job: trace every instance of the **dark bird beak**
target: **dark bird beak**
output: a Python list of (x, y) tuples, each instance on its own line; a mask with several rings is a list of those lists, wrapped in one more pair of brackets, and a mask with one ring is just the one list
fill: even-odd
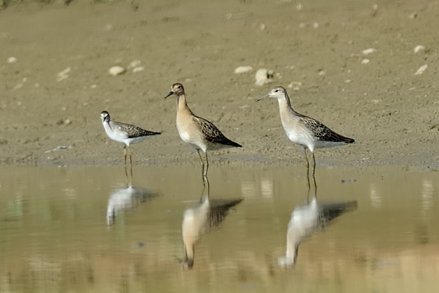
[(166, 98), (173, 95), (174, 93), (172, 90), (171, 93), (170, 91), (168, 95), (163, 98), (167, 99)]
[(256, 101), (260, 101), (264, 99), (269, 97), (268, 93), (267, 95), (264, 96), (256, 100)]

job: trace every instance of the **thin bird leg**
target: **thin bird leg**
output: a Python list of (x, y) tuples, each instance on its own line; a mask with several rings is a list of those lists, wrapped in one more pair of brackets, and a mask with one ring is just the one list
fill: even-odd
[(305, 159), (306, 163), (307, 170), (309, 170), (309, 162), (307, 157), (306, 148), (303, 148), (304, 154)]
[(313, 175), (314, 187), (315, 188), (314, 195), (316, 199), (317, 197), (317, 183), (315, 178)]
[(129, 181), (127, 168), (126, 164), (124, 167), (126, 179), (126, 184), (128, 187)]
[(310, 188), (310, 183), (309, 174), (307, 174), (306, 178), (307, 176), (307, 184), (308, 190), (307, 195), (307, 199), (309, 202)]
[(200, 200), (203, 201), (206, 199), (208, 200), (209, 199), (210, 187), (209, 181), (207, 176), (203, 176), (203, 188)]
[(313, 177), (315, 177), (315, 170), (316, 166), (315, 155), (313, 151), (312, 155), (313, 159)]
[(207, 152), (206, 150), (205, 155), (206, 165), (204, 175), (205, 176), (207, 177), (208, 167), (209, 169), (209, 164)]
[(132, 155), (131, 150), (129, 145), (128, 148), (128, 149), (130, 157), (130, 164), (132, 167)]
[(204, 175), (204, 163), (202, 157), (200, 153), (200, 151), (201, 150), (197, 149), (197, 152), (199, 156), (201, 162), (202, 168), (202, 175)]
[(124, 161), (126, 167), (127, 155), (126, 144), (124, 147)]
[(307, 177), (308, 193), (310, 189), (309, 171), (309, 162), (307, 157), (306, 148), (303, 148), (305, 160), (306, 162), (307, 173)]

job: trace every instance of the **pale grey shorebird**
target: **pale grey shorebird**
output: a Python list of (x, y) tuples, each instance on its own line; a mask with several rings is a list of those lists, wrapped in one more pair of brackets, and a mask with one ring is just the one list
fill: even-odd
[(161, 132), (156, 132), (145, 130), (139, 127), (129, 124), (113, 121), (110, 118), (110, 114), (106, 111), (102, 111), (100, 115), (104, 129), (109, 138), (113, 140), (124, 144), (124, 154), (125, 164), (126, 166), (127, 154), (127, 147), (129, 153), (131, 166), (132, 164), (132, 156), (130, 146), (130, 144), (139, 143), (143, 141), (150, 136), (157, 135), (161, 134)]
[[(224, 136), (221, 132), (214, 124), (203, 118), (196, 116), (190, 109), (187, 104), (184, 88), (181, 83), (176, 83), (171, 86), (171, 92), (164, 98), (174, 95), (177, 97), (177, 117), (176, 121), (178, 132), (182, 140), (194, 148), (198, 152), (202, 165), (202, 172), (203, 176), (207, 176), (208, 167), (209, 167), (207, 152), (209, 150), (215, 150), (232, 147), (242, 147), (241, 145), (232, 141)], [(205, 155), (205, 164), (200, 152), (201, 150)]]
[(257, 101), (267, 98), (274, 98), (278, 100), (281, 121), (286, 134), (291, 141), (301, 146), (304, 152), (308, 174), (309, 174), (309, 163), (306, 151), (307, 149), (312, 153), (313, 163), (313, 178), (315, 174), (315, 167), (316, 165), (314, 152), (316, 148), (320, 148), (338, 146), (354, 143), (354, 139), (348, 138), (338, 134), (327, 127), (318, 121), (310, 117), (301, 114), (297, 112), (292, 108), (289, 97), (285, 88), (279, 86), (274, 88), (266, 95), (258, 99)]

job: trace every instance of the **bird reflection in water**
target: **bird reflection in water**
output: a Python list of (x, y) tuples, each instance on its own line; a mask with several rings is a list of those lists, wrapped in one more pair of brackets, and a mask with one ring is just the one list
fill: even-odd
[(216, 227), (224, 220), (231, 208), (240, 203), (244, 199), (209, 199), (210, 185), (207, 177), (203, 177), (203, 189), (200, 201), (193, 207), (187, 209), (184, 213), (182, 228), (182, 233), (185, 253), (184, 260), (181, 261), (183, 268), (192, 268), (194, 263), (194, 251), (195, 245), (203, 234), (207, 233), (214, 227)]
[(115, 224), (116, 216), (121, 213), (128, 210), (133, 210), (141, 204), (145, 202), (157, 197), (161, 194), (154, 192), (152, 192), (144, 188), (138, 187), (133, 187), (131, 181), (132, 180), (128, 180), (126, 188), (118, 189), (112, 192), (108, 201), (106, 219), (107, 217), (107, 225), (110, 226)]
[(323, 229), (336, 218), (348, 211), (354, 211), (357, 207), (357, 201), (332, 202), (320, 203), (318, 202), (316, 197), (313, 197), (311, 201), (308, 199), (306, 204), (295, 208), (292, 213), (287, 232), (287, 244), (286, 255), (278, 259), (278, 263), (281, 267), (288, 268), (293, 266), (297, 259), (298, 253), (298, 249), (303, 239)]

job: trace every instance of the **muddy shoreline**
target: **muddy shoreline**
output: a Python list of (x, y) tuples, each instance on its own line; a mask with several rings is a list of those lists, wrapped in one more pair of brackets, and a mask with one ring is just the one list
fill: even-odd
[[(133, 158), (138, 165), (198, 163), (196, 153), (179, 138), (175, 125), (175, 99), (163, 99), (172, 84), (179, 81), (185, 85), (189, 105), (196, 114), (213, 122), (229, 138), (243, 145), (243, 149), (234, 149), (213, 153), (210, 157), (215, 164), (264, 164), (303, 164), (302, 153), (286, 137), (281, 125), (276, 100), (267, 100), (256, 103), (256, 99), (266, 94), (273, 86), (282, 85), (288, 89), (293, 107), (299, 112), (317, 119), (334, 130), (357, 141), (353, 145), (315, 151), (318, 165), (407, 165), (438, 169), (439, 165), (438, 140), (439, 136), (438, 45), (433, 36), (439, 23), (439, 4), (431, 1), (386, 1), (375, 7), (366, 1), (311, 1), (299, 9), (296, 3), (285, 1), (270, 3), (263, 1), (207, 3), (193, 0), (182, 3), (168, 0), (140, 3), (137, 10), (127, 3), (92, 4), (88, 1), (74, 1), (68, 6), (56, 4), (42, 6), (30, 3), (13, 5), (0, 12), (0, 74), (1, 78), (0, 121), (0, 163), (6, 165), (94, 165), (123, 164), (122, 146), (106, 137), (99, 118), (101, 110), (108, 110), (114, 120), (134, 124), (149, 130), (164, 131), (162, 135), (133, 146)], [(255, 73), (260, 67), (274, 70), (274, 82), (261, 86), (255, 86)], [(127, 73), (117, 76), (110, 76), (107, 69), (116, 65), (126, 68)], [(253, 66), (253, 71), (239, 75), (234, 73), (234, 68), (244, 65)], [(128, 66), (137, 59), (144, 70), (135, 72)], [(422, 65), (429, 65), (422, 74), (415, 74)], [(414, 48), (420, 44), (426, 49), (415, 54)], [(60, 80), (60, 73), (69, 68), (67, 76)], [(367, 54), (362, 51), (373, 48), (374, 52)]]

